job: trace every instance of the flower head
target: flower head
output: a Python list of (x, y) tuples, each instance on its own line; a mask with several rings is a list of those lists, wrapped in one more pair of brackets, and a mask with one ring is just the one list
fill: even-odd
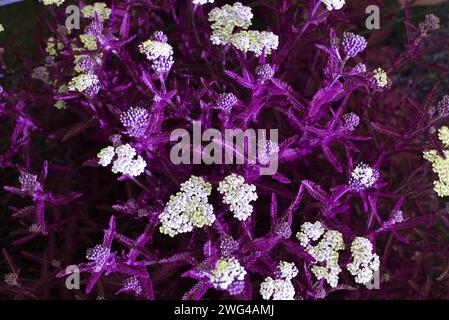
[(58, 52), (64, 49), (64, 44), (61, 42), (57, 42), (55, 38), (53, 37), (49, 37), (47, 41), (45, 52), (50, 56), (56, 56)]
[(174, 63), (173, 56), (173, 49), (171, 45), (167, 43), (167, 38), (165, 34), (160, 31), (156, 31), (151, 38), (151, 39), (144, 42), (139, 45), (139, 51), (146, 55), (147, 59), (152, 62), (152, 66), (153, 70), (157, 73), (165, 73), (169, 72), (171, 68)]
[(229, 112), (232, 108), (238, 101), (237, 97), (232, 93), (221, 93), (223, 94), (219, 94), (217, 101), (217, 107), (222, 110), (225, 111)]
[[(231, 257), (229, 258), (221, 258), (216, 262), (214, 267), (209, 274), (209, 279), (213, 286), (218, 289), (225, 290), (229, 290), (233, 283), (243, 281), (245, 276), (247, 272), (244, 268), (236, 258)], [(235, 292), (235, 286), (234, 288), (234, 294)]]
[(432, 14), (428, 14), (425, 16), (425, 20), (424, 22), (419, 24), (419, 29), (424, 33), (435, 31), (437, 31), (440, 27), (440, 19), (436, 16)]
[(364, 37), (355, 34), (350, 32), (344, 32), (342, 42), (343, 50), (347, 57), (354, 57), (365, 49), (367, 45), (367, 43)]
[[(315, 259), (315, 265), (312, 266), (311, 270), (312, 272), (318, 280), (325, 279), (331, 287), (336, 287), (338, 283), (338, 276), (341, 271), (341, 269), (338, 263), (339, 255), (338, 251), (344, 250), (343, 236), (340, 232), (333, 230), (325, 231), (321, 223), (317, 221), (313, 224), (306, 221), (301, 227), (301, 230), (296, 236), (300, 242), (301, 246), (305, 248), (308, 253)], [(312, 241), (316, 241), (321, 238), (317, 245), (313, 245)]]
[(368, 165), (362, 162), (361, 161), (351, 173), (351, 177), (349, 182), (349, 186), (356, 191), (362, 191), (369, 188), (373, 187), (375, 183), (376, 183), (380, 176), (377, 170), (372, 168)]
[(137, 277), (133, 276), (126, 279), (123, 284), (123, 291), (130, 291), (134, 292), (135, 295), (139, 295), (142, 291), (142, 288), (140, 283)]
[(231, 236), (225, 236), (220, 239), (220, 252), (223, 257), (228, 257), (232, 256), (233, 252), (238, 249), (238, 241), (234, 240)]
[(85, 48), (90, 51), (97, 50), (97, 38), (95, 35), (89, 34), (81, 34), (79, 37)]
[(275, 273), (276, 278), (288, 280), (290, 280), (298, 275), (298, 270), (294, 263), (290, 263), (285, 261), (281, 261), (278, 265), (276, 270)]
[(135, 158), (137, 152), (130, 144), (120, 145), (120, 146), (116, 147), (115, 152), (118, 158), (114, 162), (112, 168), (112, 173), (119, 173), (126, 174), (133, 177), (138, 176), (143, 173), (147, 164), (143, 158), (139, 155)]
[(109, 19), (111, 13), (111, 9), (107, 7), (106, 3), (98, 2), (91, 5), (87, 5), (83, 7), (81, 11), (86, 18), (93, 18), (97, 15), (100, 21), (103, 21)]
[(54, 105), (55, 108), (61, 110), (66, 108), (67, 107), (67, 103), (63, 100), (57, 100)]
[(181, 190), (176, 195), (172, 195), (166, 205), (163, 212), (159, 215), (159, 219), (162, 225), (159, 230), (162, 234), (166, 234), (172, 237), (178, 234), (192, 231), (194, 227), (199, 228), (212, 225), (215, 220), (215, 216), (213, 213), (213, 207), (208, 202), (208, 198), (211, 193), (212, 188), (210, 184), (199, 177), (191, 176), (189, 180), (181, 184)]
[(449, 128), (446, 126), (442, 126), (438, 131), (438, 137), (441, 142), (442, 142), (445, 147), (449, 147)]
[(109, 165), (112, 161), (115, 155), (115, 151), (114, 147), (110, 146), (107, 147), (102, 149), (97, 155), (97, 156), (99, 159), (98, 164), (104, 167), (105, 167)]
[(445, 95), (442, 99), (438, 104), (436, 108), (436, 111), (438, 115), (440, 117), (449, 115), (449, 95)]
[(279, 262), (279, 263), (275, 272), (275, 279), (268, 277), (261, 283), (259, 292), (264, 300), (294, 300), (295, 290), (291, 282), (292, 279), (297, 276), (298, 270), (295, 264), (283, 261)]
[(152, 34), (151, 38), (152, 40), (160, 42), (165, 43), (168, 41), (168, 37), (166, 36), (164, 32), (160, 31), (156, 31)]
[(94, 271), (99, 272), (103, 269), (104, 265), (107, 263), (110, 256), (111, 255), (110, 248), (105, 247), (101, 245), (96, 245), (95, 247), (87, 250), (86, 255), (86, 259), (93, 261), (94, 264), (94, 268), (93, 266)]
[(79, 55), (75, 56), (75, 62), (74, 60), (75, 66), (75, 71), (80, 73), (87, 72), (88, 72), (95, 69), (96, 68), (101, 65), (103, 56), (101, 55), (103, 54), (98, 54), (94, 55)]
[(262, 31), (258, 31), (250, 30), (248, 31), (243, 31), (233, 34), (230, 38), (230, 43), (243, 52), (252, 52), (256, 54), (256, 56), (260, 56), (264, 50), (265, 54), (267, 55), (271, 53), (271, 51), (277, 49), (279, 42), (279, 37), (272, 32)]
[(196, 5), (203, 5), (209, 3), (214, 3), (214, 0), (192, 0), (192, 3)]
[(268, 64), (264, 64), (259, 66), (257, 66), (255, 71), (257, 78), (261, 81), (265, 81), (271, 79), (274, 75), (274, 70), (272, 66)]
[(367, 68), (365, 64), (361, 63), (359, 63), (351, 69), (350, 72), (351, 75), (358, 75), (363, 74), (367, 72)]
[(158, 41), (154, 40), (147, 40), (139, 45), (139, 51), (144, 54), (146, 54), (148, 60), (152, 61), (157, 59), (161, 57), (169, 57), (173, 55), (173, 49), (171, 45), (165, 42)]
[(325, 231), (322, 225), (319, 221), (314, 222), (316, 223), (305, 222), (301, 227), (301, 231), (296, 234), (297, 239), (299, 240), (302, 247), (307, 247), (310, 245), (311, 241), (315, 241), (318, 240)]
[[(445, 149), (443, 152), (444, 156), (443, 158), (436, 150), (430, 150), (423, 153), (424, 158), (432, 163), (432, 171), (438, 175), (438, 180), (434, 180), (434, 191), (441, 197), (449, 196), (449, 149)], [(438, 136), (441, 142), (445, 147), (449, 147), (449, 128), (443, 125), (438, 131)]]
[(42, 4), (46, 6), (53, 5), (59, 6), (64, 3), (65, 0), (40, 0)]
[(389, 79), (387, 73), (381, 68), (376, 68), (373, 73), (373, 77), (374, 85), (375, 85), (380, 88), (384, 88), (388, 86), (389, 82)]
[(239, 2), (235, 2), (232, 6), (227, 4), (219, 8), (217, 7), (212, 9), (209, 14), (208, 20), (212, 22), (211, 27), (213, 31), (211, 38), (212, 44), (219, 45), (229, 44), (231, 36), (235, 27), (238, 27), (245, 30), (250, 26), (253, 15), (250, 7), (244, 6)]
[(100, 87), (99, 86), (99, 81), (98, 77), (94, 74), (81, 74), (77, 76), (76, 76), (70, 80), (69, 85), (69, 90), (74, 91), (76, 91), (87, 94), (87, 95), (92, 96), (96, 95)]
[(140, 138), (144, 135), (149, 125), (149, 115), (147, 110), (143, 108), (137, 107), (135, 108), (131, 108), (124, 112), (120, 114), (120, 120), (123, 125), (127, 130), (127, 134), (132, 137)]
[(279, 236), (285, 239), (289, 239), (291, 237), (292, 233), (292, 231), (289, 224), (286, 222), (282, 222), (278, 224), (277, 224), (274, 229), (274, 233), (278, 236)]
[(19, 178), (19, 181), (20, 187), (23, 192), (26, 192), (31, 194), (42, 190), (42, 186), (37, 180), (37, 176), (26, 172), (22, 172)]
[(370, 241), (363, 237), (356, 237), (351, 245), (351, 249), (352, 257), (353, 261), (347, 265), (348, 271), (354, 276), (357, 283), (365, 284), (371, 280), (375, 271), (379, 270), (379, 255), (372, 253), (373, 247)]
[(4, 282), (9, 286), (17, 286), (18, 284), (18, 275), (15, 273), (9, 273), (4, 276)]
[(111, 163), (115, 156), (116, 157), (113, 163), (112, 170), (113, 173), (120, 173), (128, 175), (133, 177), (138, 176), (143, 173), (147, 164), (143, 158), (139, 155), (137, 155), (137, 151), (129, 144), (124, 144), (116, 147), (110, 146), (102, 149), (97, 155), (98, 159), (98, 163), (102, 166), (106, 167)]
[(0, 24), (0, 32), (3, 32), (5, 30), (2, 24)]
[(341, 9), (344, 5), (345, 4), (345, 0), (322, 0), (323, 4), (326, 5), (327, 9), (327, 10), (331, 11), (333, 10), (337, 10)]
[(243, 177), (235, 174), (231, 174), (219, 183), (218, 191), (223, 195), (223, 202), (230, 205), (230, 211), (233, 212), (235, 218), (241, 221), (245, 221), (250, 216), (253, 211), (253, 206), (249, 203), (257, 199), (256, 187), (254, 185), (246, 184)]
[(351, 113), (344, 114), (342, 118), (343, 122), (343, 128), (350, 132), (355, 130), (359, 124), (360, 120), (360, 119), (356, 114), (351, 112)]

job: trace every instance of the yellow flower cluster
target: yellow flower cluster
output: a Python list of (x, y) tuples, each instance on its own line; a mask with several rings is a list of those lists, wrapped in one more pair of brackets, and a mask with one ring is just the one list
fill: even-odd
[(56, 41), (54, 37), (50, 37), (47, 41), (47, 45), (45, 50), (48, 55), (51, 56), (56, 56), (58, 51), (60, 51), (64, 49), (64, 47), (63, 43), (59, 42), (56, 43)]
[(92, 50), (90, 51), (97, 50), (97, 38), (95, 35), (87, 34), (81, 34), (79, 37), (84, 46), (87, 50)]
[(86, 18), (94, 18), (96, 13), (100, 21), (103, 21), (109, 19), (111, 13), (111, 9), (107, 7), (108, 6), (104, 3), (100, 2), (96, 3), (92, 4), (94, 5), (88, 5), (86, 6), (81, 10), (83, 14)]
[(59, 6), (64, 3), (65, 0), (41, 0), (42, 4), (46, 5), (44, 6), (54, 5)]
[[(438, 180), (434, 181), (434, 189), (440, 198), (441, 197), (449, 196), (449, 149), (443, 150), (444, 158), (435, 150), (430, 150), (423, 153), (423, 158), (431, 162), (433, 171), (438, 175)], [(449, 146), (449, 127), (444, 126), (439, 129), (438, 134), (438, 138), (447, 149)]]

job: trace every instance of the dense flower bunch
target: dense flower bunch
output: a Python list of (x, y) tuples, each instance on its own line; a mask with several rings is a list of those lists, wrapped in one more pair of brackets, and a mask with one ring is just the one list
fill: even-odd
[(200, 177), (192, 176), (189, 180), (181, 184), (181, 191), (175, 195), (171, 196), (164, 210), (159, 217), (161, 223), (160, 232), (168, 235), (172, 237), (178, 234), (192, 231), (194, 227), (200, 228), (212, 225), (215, 220), (215, 216), (213, 213), (213, 207), (208, 202), (208, 198), (211, 193), (211, 185)]
[[(417, 11), (406, 3), (401, 7), (394, 1), (376, 1), (381, 8), (381, 30), (365, 30), (366, 1), (321, 0), (297, 1), (237, 1), (205, 0), (165, 1), (143, 0), (80, 2), (80, 29), (67, 29), (65, 10), (70, 1), (41, 0), (38, 7), (43, 11), (32, 30), (23, 28), (23, 33), (32, 34), (39, 48), (23, 55), (10, 26), (2, 20), (0, 62), (0, 119), (0, 171), (3, 188), (0, 234), (5, 245), (2, 249), (0, 298), (29, 299), (286, 299), (408, 299), (448, 298), (449, 286), (447, 267), (447, 198), (449, 194), (449, 90), (435, 81), (435, 74), (447, 74), (448, 68), (432, 61), (429, 55), (447, 49), (447, 37), (442, 36), (447, 21), (434, 15), (416, 17)], [(253, 129), (258, 135), (230, 145), (216, 136), (203, 146), (207, 133)], [(216, 159), (231, 153), (243, 161), (236, 163), (201, 163), (213, 146)], [(179, 142), (172, 138), (176, 130), (185, 145), (180, 165), (171, 160)], [(80, 271), (80, 289), (71, 290), (66, 285)], [(276, 171), (264, 176), (263, 169), (276, 163)], [(194, 133), (199, 122), (204, 136)], [(258, 161), (248, 161), (251, 149)], [(278, 129), (276, 139), (270, 132)]]
[(233, 213), (234, 217), (241, 221), (244, 221), (250, 217), (253, 211), (253, 206), (249, 203), (257, 199), (256, 187), (254, 185), (246, 184), (244, 179), (244, 177), (233, 174), (226, 177), (219, 185), (218, 191), (223, 195), (223, 203), (230, 205), (230, 211)]
[[(317, 221), (314, 224), (307, 222), (301, 226), (301, 230), (296, 236), (300, 242), (301, 246), (305, 248), (310, 255), (315, 259), (317, 263), (321, 263), (324, 265), (314, 265), (311, 269), (312, 272), (319, 280), (324, 278), (331, 287), (336, 287), (338, 283), (338, 276), (341, 271), (338, 260), (340, 251), (344, 249), (343, 235), (339, 232), (334, 230), (325, 231), (321, 223)], [(312, 245), (311, 241), (316, 241), (320, 239), (321, 236), (322, 238), (317, 245)]]
[(266, 300), (272, 299), (273, 300), (294, 300), (295, 292), (294, 286), (291, 282), (292, 278), (296, 277), (298, 273), (298, 270), (294, 264), (283, 261), (281, 261), (277, 267), (276, 272), (275, 279), (268, 277), (261, 283), (260, 288), (260, 293), (263, 299)]
[[(432, 168), (434, 172), (438, 175), (438, 180), (434, 181), (434, 189), (437, 194), (441, 197), (449, 196), (449, 149), (442, 150), (442, 155), (436, 150), (424, 151), (424, 158), (432, 163)], [(442, 144), (445, 148), (449, 148), (449, 128), (446, 126), (442, 126), (438, 131), (438, 137)]]

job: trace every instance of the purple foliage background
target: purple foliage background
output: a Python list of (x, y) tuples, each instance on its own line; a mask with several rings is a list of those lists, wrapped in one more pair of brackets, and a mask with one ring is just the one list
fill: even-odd
[[(211, 9), (232, 2), (221, 1), (196, 7), (190, 1), (152, 0), (108, 1), (112, 17), (105, 22), (98, 49), (85, 55), (103, 54), (100, 64), (94, 67), (100, 82), (98, 94), (91, 97), (76, 92), (60, 93), (58, 87), (72, 79), (75, 55), (70, 46), (82, 31), (57, 36), (66, 46), (49, 66), (50, 84), (32, 78), (33, 69), (45, 63), (46, 38), (58, 35), (57, 27), (65, 22), (64, 7), (40, 7), (35, 36), (39, 58), (28, 59), (9, 43), (0, 60), (5, 76), (0, 82), (3, 88), (0, 98), (0, 175), (4, 190), (0, 191), (1, 207), (0, 246), (3, 250), (0, 262), (0, 274), (18, 273), (18, 285), (0, 284), (0, 299), (95, 299), (99, 296), (109, 299), (260, 299), (259, 287), (264, 278), (272, 274), (280, 260), (295, 262), (300, 272), (292, 281), (298, 299), (446, 299), (448, 290), (448, 221), (446, 203), (433, 190), (434, 175), (430, 163), (421, 157), (424, 150), (441, 148), (434, 129), (448, 123), (447, 117), (431, 112), (449, 88), (435, 79), (429, 88), (427, 74), (447, 76), (447, 58), (441, 63), (429, 60), (429, 55), (447, 52), (448, 39), (443, 32), (421, 33), (416, 23), (409, 19), (411, 8), (385, 1), (348, 1), (342, 10), (329, 12), (315, 1), (240, 1), (253, 8), (255, 29), (271, 31), (279, 36), (279, 48), (263, 59), (228, 46), (214, 46), (209, 39), (212, 30), (206, 16)], [(170, 162), (170, 132), (178, 128), (192, 129), (192, 120), (202, 120), (202, 128), (279, 128), (279, 172), (273, 176), (260, 176), (255, 165), (175, 165)], [(294, 235), (305, 221), (321, 221), (326, 227), (342, 232), (347, 247), (356, 236), (370, 238), (381, 261), (381, 284), (379, 290), (370, 290), (356, 283), (347, 271), (341, 272), (339, 286), (332, 288), (309, 273), (311, 258), (300, 246)], [(168, 200), (191, 175), (201, 176), (213, 186), (211, 199), (217, 219), (213, 225), (171, 238), (159, 232), (159, 216)], [(213, 289), (208, 282), (192, 275), (220, 257), (220, 242), (229, 235), (239, 242), (233, 252), (247, 271), (243, 292), (235, 296)], [(109, 136), (122, 133), (122, 140), (134, 146), (147, 162), (146, 173), (134, 178), (116, 175), (97, 164), (96, 154), (110, 143)], [(244, 223), (232, 218), (216, 187), (230, 173), (237, 173), (256, 186), (258, 195), (251, 219)], [(157, 75), (137, 46), (159, 30), (163, 31), (174, 50), (174, 64), (168, 73)], [(353, 32), (366, 37), (369, 46), (342, 70), (334, 53), (344, 32)], [(346, 191), (351, 172), (361, 161), (379, 170), (380, 178), (374, 187), (362, 192)], [(150, 113), (145, 137), (129, 137), (120, 121), (120, 114), (138, 105)], [(370, 73), (351, 75), (348, 71), (361, 61), (372, 71), (379, 66), (387, 71), (392, 85), (382, 90), (372, 85)], [(110, 264), (99, 271), (85, 260), (86, 250), (102, 243), (112, 249)], [(82, 290), (67, 291), (62, 273), (66, 266), (81, 263)], [(364, 26), (366, 6), (375, 3), (381, 8), (383, 29), (368, 32)], [(229, 113), (216, 110), (217, 100), (222, 93), (233, 93), (239, 100)], [(129, 275), (139, 279), (143, 291), (135, 297), (131, 292), (118, 292)], [(25, 172), (39, 176), (34, 189), (20, 189), (19, 176)], [(401, 46), (390, 47), (392, 24), (402, 21)], [(276, 71), (270, 79), (262, 81), (255, 71), (261, 64), (269, 64)], [(344, 126), (343, 115), (350, 112), (359, 116), (361, 123), (352, 131)], [(8, 74), (7, 55), (15, 55), (21, 66), (20, 72)], [(403, 212), (404, 220), (392, 226), (389, 219), (395, 209)], [(293, 237), (283, 237), (276, 233), (280, 225), (291, 231)], [(67, 107), (60, 111), (53, 106), (57, 100), (65, 100)], [(341, 260), (347, 261), (350, 257), (346, 251)], [(29, 229), (33, 225), (39, 227), (36, 233)], [(82, 30), (88, 22), (82, 18)], [(423, 72), (409, 71), (423, 67)]]

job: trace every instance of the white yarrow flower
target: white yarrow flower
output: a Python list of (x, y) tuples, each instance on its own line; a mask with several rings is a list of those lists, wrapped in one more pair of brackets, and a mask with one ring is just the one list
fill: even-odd
[(214, 0), (192, 0), (192, 3), (196, 5), (203, 5), (209, 3), (214, 3)]
[(345, 4), (345, 0), (322, 0), (323, 4), (326, 5), (327, 10), (331, 11), (334, 10), (340, 10)]
[(379, 178), (379, 172), (375, 169), (372, 168), (368, 165), (362, 162), (356, 166), (351, 173), (351, 177), (349, 182), (349, 186), (356, 191), (362, 191), (366, 189), (371, 188), (376, 183)]
[(97, 156), (99, 159), (98, 163), (102, 166), (105, 167), (109, 165), (112, 161), (112, 160), (115, 155), (115, 151), (114, 147), (110, 146), (107, 147), (102, 149), (97, 155)]
[[(344, 250), (344, 243), (342, 234), (340, 232), (333, 230), (329, 230), (325, 231), (321, 223), (317, 221), (313, 224), (309, 222), (305, 222), (301, 227), (301, 230), (296, 236), (300, 242), (301, 246), (315, 259), (315, 264), (311, 269), (312, 272), (318, 280), (325, 279), (331, 287), (336, 287), (338, 283), (338, 275), (341, 271), (338, 262), (339, 255), (338, 251)], [(320, 239), (321, 236), (321, 240), (314, 246), (311, 241), (316, 241)]]
[(224, 290), (228, 290), (231, 284), (238, 281), (243, 281), (245, 276), (247, 272), (244, 268), (236, 258), (230, 257), (232, 258), (222, 258), (217, 261), (214, 268), (209, 275), (209, 279), (213, 286), (218, 289)]
[(249, 203), (257, 199), (256, 187), (250, 184), (246, 184), (243, 177), (235, 174), (231, 174), (219, 183), (218, 191), (223, 195), (223, 203), (230, 205), (230, 210), (234, 215), (234, 217), (241, 221), (244, 221), (249, 218), (253, 211), (253, 206)]
[(116, 157), (113, 163), (111, 171), (114, 173), (120, 173), (128, 175), (134, 177), (138, 176), (143, 173), (147, 164), (145, 160), (139, 155), (137, 155), (137, 151), (129, 144), (120, 145), (115, 148), (111, 146), (104, 148), (97, 154), (98, 160), (99, 165), (106, 167), (111, 163), (115, 156)]
[(379, 268), (380, 263), (378, 254), (372, 253), (373, 249), (373, 245), (367, 238), (361, 237), (356, 237), (351, 245), (351, 250), (353, 261), (346, 266), (348, 270), (355, 278), (355, 283), (366, 284), (373, 278), (374, 274)]
[(152, 61), (160, 57), (169, 57), (173, 55), (173, 49), (171, 45), (167, 43), (154, 40), (148, 40), (139, 45), (139, 51), (142, 53), (146, 54), (148, 60)]
[(213, 207), (208, 202), (208, 197), (210, 196), (212, 188), (210, 183), (204, 181), (201, 177), (191, 176), (189, 180), (181, 184), (180, 192), (171, 196), (159, 218), (162, 225), (159, 230), (162, 234), (166, 234), (172, 237), (178, 234), (192, 231), (194, 227), (199, 228), (212, 225), (215, 220), (215, 216), (213, 213)]
[(65, 0), (41, 0), (41, 3), (46, 6), (53, 5), (59, 6), (64, 3)]

